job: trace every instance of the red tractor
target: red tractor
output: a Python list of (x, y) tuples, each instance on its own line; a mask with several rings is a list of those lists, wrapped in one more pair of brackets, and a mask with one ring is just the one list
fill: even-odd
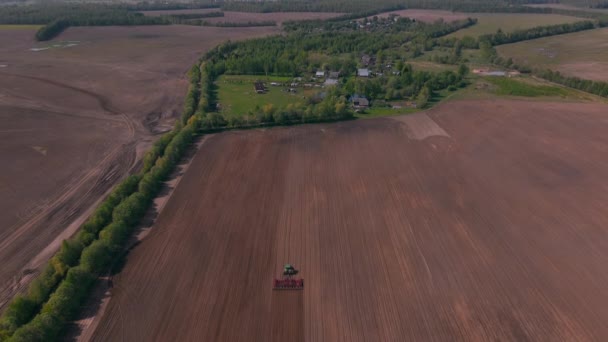
[(303, 290), (304, 286), (304, 279), (299, 279), (293, 278), (299, 271), (289, 264), (285, 264), (283, 272), (283, 279), (273, 279), (273, 290)]

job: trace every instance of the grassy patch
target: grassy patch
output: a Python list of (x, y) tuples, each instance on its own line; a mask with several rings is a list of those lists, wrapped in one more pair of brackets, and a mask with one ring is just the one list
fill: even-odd
[[(311, 96), (315, 91), (311, 89), (307, 90), (301, 88), (297, 88), (297, 93), (293, 94), (284, 91), (285, 87), (279, 86), (271, 86), (270, 82), (277, 82), (282, 83), (291, 82), (293, 78), (284, 77), (249, 76), (238, 75), (223, 75), (218, 79), (217, 84), (219, 88), (218, 95), (222, 113), (226, 115), (243, 115), (258, 106), (261, 107), (270, 103), (276, 107), (282, 107), (292, 103), (304, 102), (306, 97)], [(254, 88), (254, 84), (257, 80), (265, 82), (268, 90), (265, 94), (257, 94)]]
[(419, 109), (413, 108), (408, 108), (394, 109), (390, 107), (370, 107), (363, 113), (355, 113), (355, 117), (363, 119), (370, 118), (385, 116), (391, 116), (396, 115), (413, 113), (419, 111)]
[(447, 37), (460, 37), (469, 36), (476, 37), (485, 34), (495, 33), (499, 28), (506, 32), (510, 32), (522, 29), (526, 29), (538, 26), (544, 26), (575, 22), (583, 20), (580, 18), (560, 15), (548, 14), (531, 14), (509, 13), (475, 13), (467, 15), (478, 19), (478, 23), (470, 27), (451, 34)]
[(41, 28), (43, 26), (41, 25), (0, 25), (0, 30), (37, 30)]
[(549, 85), (535, 84), (512, 78), (500, 77), (488, 77), (483, 79), (496, 87), (492, 91), (498, 95), (509, 96), (538, 97), (564, 97), (568, 96), (568, 92), (566, 89), (556, 86)]

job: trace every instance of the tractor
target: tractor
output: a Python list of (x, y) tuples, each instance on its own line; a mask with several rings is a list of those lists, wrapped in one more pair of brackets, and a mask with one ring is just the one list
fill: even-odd
[(285, 264), (283, 271), (283, 277), (280, 279), (273, 279), (273, 290), (303, 290), (304, 286), (304, 280), (302, 279), (292, 278), (300, 272), (294, 267), (290, 264)]

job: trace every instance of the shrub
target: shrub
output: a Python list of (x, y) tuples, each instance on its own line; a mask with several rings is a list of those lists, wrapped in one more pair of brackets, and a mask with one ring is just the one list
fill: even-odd
[(111, 259), (111, 249), (109, 244), (104, 240), (97, 240), (84, 250), (82, 254), (80, 265), (83, 269), (91, 273), (96, 274), (101, 272), (108, 266)]

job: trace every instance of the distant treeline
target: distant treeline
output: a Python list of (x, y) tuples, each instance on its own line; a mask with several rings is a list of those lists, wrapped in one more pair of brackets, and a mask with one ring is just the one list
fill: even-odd
[(544, 37), (569, 33), (593, 29), (596, 27), (595, 23), (591, 21), (580, 21), (580, 22), (560, 24), (548, 26), (541, 26), (523, 30), (519, 30), (509, 33), (505, 33), (499, 29), (497, 33), (484, 35), (478, 37), (480, 42), (485, 41), (489, 42), (493, 46), (512, 43)]
[(220, 17), (224, 17), (224, 12), (218, 11), (213, 11), (215, 12), (200, 13), (196, 13), (174, 14), (170, 14), (162, 15), (160, 16), (165, 17), (171, 21), (180, 23), (185, 20)]
[[(324, 0), (314, 1), (295, 0), (291, 1), (243, 2), (234, 1), (222, 3), (223, 10), (255, 12), (328, 12), (357, 13), (371, 11), (376, 11), (383, 8), (388, 8), (392, 7), (401, 9), (408, 8), (431, 9), (440, 9), (471, 12), (515, 11), (524, 10), (520, 4), (528, 3), (525, 1), (481, 0), (378, 0), (374, 1), (364, 0)], [(535, 11), (532, 7), (529, 11)]]
[(159, 25), (170, 24), (170, 21), (163, 17), (148, 17), (140, 13), (129, 11), (125, 7), (99, 4), (53, 4), (43, 4), (19, 6), (8, 6), (0, 8), (0, 24), (31, 24), (46, 25), (37, 33), (36, 38), (39, 40), (49, 40), (59, 34), (68, 27), (73, 26), (98, 26), (121, 25)]
[(149, 17), (136, 13), (127, 12), (125, 15), (116, 15), (104, 16), (100, 14), (92, 16), (84, 16), (78, 17), (72, 16), (55, 20), (39, 29), (35, 36), (38, 41), (44, 41), (52, 39), (71, 26), (106, 26), (121, 25), (125, 26), (142, 25), (167, 25), (173, 22), (163, 17)]
[(260, 27), (277, 26), (277, 22), (273, 21), (264, 21), (232, 22), (211, 22), (203, 20), (194, 20), (188, 22), (188, 24), (195, 25), (203, 26), (226, 27)]

